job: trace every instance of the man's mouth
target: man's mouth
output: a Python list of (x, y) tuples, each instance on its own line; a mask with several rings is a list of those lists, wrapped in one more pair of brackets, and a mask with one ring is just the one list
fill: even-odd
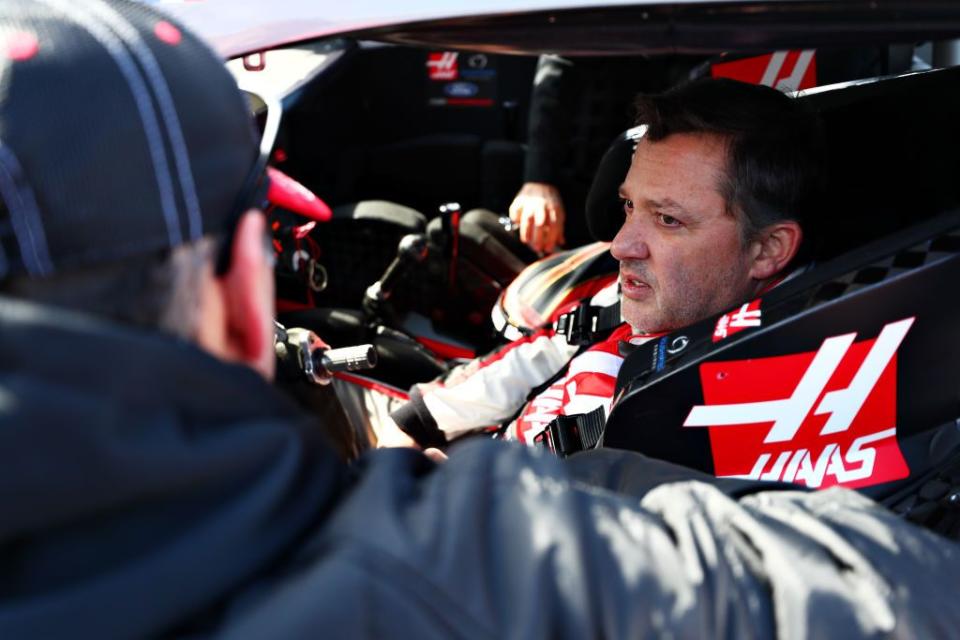
[(624, 296), (631, 299), (644, 298), (651, 294), (652, 289), (646, 280), (634, 275), (625, 273), (620, 273), (620, 279), (621, 291)]

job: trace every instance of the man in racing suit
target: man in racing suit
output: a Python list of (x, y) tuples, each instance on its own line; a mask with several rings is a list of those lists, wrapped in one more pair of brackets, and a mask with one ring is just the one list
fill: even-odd
[(648, 128), (638, 143), (620, 191), (624, 215), (611, 244), (611, 252), (620, 264), (619, 282), (596, 295), (591, 304), (607, 307), (620, 302), (624, 322), (607, 336), (583, 349), (571, 344), (551, 327), (508, 345), (489, 356), (455, 369), (442, 381), (413, 388), (410, 402), (391, 413), (397, 425), (419, 444), (434, 446), (469, 432), (506, 423), (505, 437), (529, 443), (557, 416), (587, 413), (599, 407), (609, 410), (624, 343), (638, 344), (736, 306), (775, 285), (795, 259), (802, 239), (801, 225), (817, 192), (819, 135), (814, 118), (792, 99), (772, 89), (728, 81), (697, 80), (658, 96), (641, 97), (638, 122)]

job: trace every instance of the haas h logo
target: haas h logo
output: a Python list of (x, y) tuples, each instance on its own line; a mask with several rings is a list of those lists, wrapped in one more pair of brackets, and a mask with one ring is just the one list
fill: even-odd
[(762, 300), (758, 299), (748, 303), (743, 304), (740, 308), (735, 311), (725, 314), (718, 319), (712, 338), (712, 342), (717, 342), (729, 336), (739, 332), (747, 328), (762, 326), (762, 312), (760, 305)]
[(711, 76), (716, 77), (725, 77), (756, 84), (760, 84), (783, 90), (799, 90), (813, 87), (817, 85), (816, 70), (816, 51), (810, 50), (777, 51), (769, 54), (713, 64), (711, 68)]
[(856, 343), (856, 333), (827, 338), (816, 352), (749, 360), (702, 364), (700, 372), (706, 404), (693, 407), (684, 423), (685, 427), (708, 427), (716, 475), (801, 483), (816, 488), (840, 484), (853, 487), (867, 486), (906, 477), (909, 472), (896, 439), (896, 352), (914, 321), (914, 317), (887, 324), (875, 339)]
[(426, 64), (428, 71), (428, 76), (430, 80), (441, 81), (449, 81), (458, 79), (459, 75), (458, 52), (444, 51), (446, 52), (429, 52)]

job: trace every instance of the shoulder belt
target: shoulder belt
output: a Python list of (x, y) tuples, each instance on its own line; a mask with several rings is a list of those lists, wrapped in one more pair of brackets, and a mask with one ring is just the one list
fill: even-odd
[(581, 304), (571, 311), (560, 316), (555, 325), (555, 332), (566, 337), (569, 344), (579, 346), (593, 344), (617, 327), (622, 324), (619, 300), (615, 304), (608, 306), (597, 306), (586, 303)]

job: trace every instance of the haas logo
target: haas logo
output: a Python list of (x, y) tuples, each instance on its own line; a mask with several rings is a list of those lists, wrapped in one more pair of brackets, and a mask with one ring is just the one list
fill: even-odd
[(779, 51), (769, 54), (714, 64), (711, 67), (711, 76), (716, 77), (725, 77), (747, 82), (769, 86), (783, 90), (800, 90), (816, 86), (816, 51), (810, 50)]
[(852, 487), (867, 486), (906, 477), (909, 472), (896, 440), (896, 352), (914, 321), (914, 317), (887, 324), (875, 339), (855, 343), (856, 333), (827, 338), (816, 352), (741, 361), (706, 363), (700, 371), (706, 405), (694, 406), (684, 423), (685, 427), (708, 427), (716, 475), (802, 483), (814, 489), (839, 484)]
[(761, 300), (757, 299), (749, 303), (744, 304), (736, 311), (725, 314), (718, 319), (712, 338), (712, 342), (717, 342), (729, 336), (751, 327), (757, 327), (762, 326), (762, 311), (760, 307)]
[(445, 52), (429, 52), (426, 64), (428, 71), (428, 76), (430, 80), (441, 81), (450, 81), (458, 79), (459, 75), (458, 62), (458, 53), (447, 51)]

